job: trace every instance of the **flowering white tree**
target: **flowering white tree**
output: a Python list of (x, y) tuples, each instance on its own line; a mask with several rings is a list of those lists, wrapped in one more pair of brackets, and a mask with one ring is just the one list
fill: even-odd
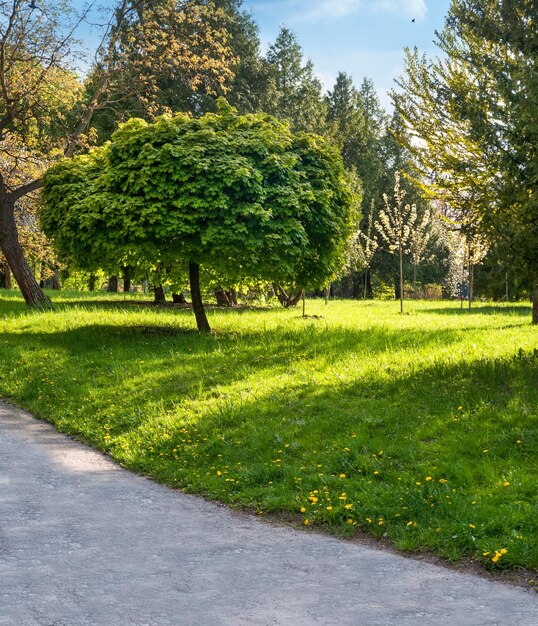
[(432, 214), (429, 208), (426, 208), (421, 218), (411, 230), (409, 244), (409, 251), (412, 259), (413, 267), (413, 297), (416, 298), (416, 287), (417, 269), (420, 264), (432, 258), (427, 253), (428, 245), (433, 235), (432, 220)]
[(375, 221), (375, 228), (388, 245), (388, 251), (392, 254), (398, 254), (399, 258), (400, 288), (400, 312), (403, 313), (404, 282), (403, 269), (403, 255), (409, 251), (409, 246), (414, 225), (417, 219), (417, 209), (415, 204), (411, 205), (408, 204), (404, 205), (405, 190), (402, 190), (400, 184), (400, 174), (397, 170), (395, 173), (394, 196), (394, 205), (390, 205), (387, 195), (383, 194), (385, 206), (385, 210), (381, 210), (379, 214), (379, 222)]
[(379, 247), (379, 243), (373, 232), (373, 224), (374, 202), (372, 198), (366, 229), (363, 231), (359, 230), (357, 236), (356, 251), (357, 249), (357, 258), (358, 262), (365, 272), (364, 283), (364, 299), (366, 299), (367, 291), (367, 283), (368, 273), (374, 256)]

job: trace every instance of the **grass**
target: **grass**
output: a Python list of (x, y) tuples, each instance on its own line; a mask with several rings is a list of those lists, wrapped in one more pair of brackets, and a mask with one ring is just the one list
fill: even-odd
[(0, 300), (0, 394), (111, 455), (124, 466), (172, 486), (238, 506), (268, 513), (282, 513), (301, 524), (349, 535), (363, 531), (391, 542), (401, 550), (424, 551), (452, 560), (471, 558), (491, 570), (538, 567), (537, 500), (538, 329), (531, 326), (528, 305), (476, 305), (474, 312), (460, 311), (458, 302), (410, 302), (407, 314), (399, 315), (397, 302), (307, 302), (310, 318), (302, 319), (297, 309), (210, 310), (214, 335), (204, 337), (193, 330), (194, 320), (190, 310), (148, 307), (108, 295), (100, 300), (81, 294), (55, 294), (57, 306), (53, 312), (28, 311), (18, 296), (8, 292)]

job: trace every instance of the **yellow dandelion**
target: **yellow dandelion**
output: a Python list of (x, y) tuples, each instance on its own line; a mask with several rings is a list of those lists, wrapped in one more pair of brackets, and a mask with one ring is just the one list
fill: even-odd
[(378, 475), (379, 473), (378, 469), (377, 471), (376, 469), (373, 473), (374, 475)]
[(508, 481), (504, 481), (503, 486), (507, 487), (508, 486), (510, 485), (510, 482)]
[(307, 512), (306, 511), (306, 509), (304, 506), (300, 508), (300, 512), (303, 513)]
[(476, 528), (474, 524), (470, 523), (469, 526), (469, 527), (473, 529)]
[(338, 476), (341, 478), (346, 478), (346, 474), (342, 473)]
[(352, 508), (353, 504), (350, 503), (345, 505), (345, 509), (348, 510)]
[(309, 523), (309, 519), (304, 519), (303, 523), (305, 526), (309, 525), (310, 521)]
[(326, 510), (331, 511), (333, 510), (333, 507), (332, 506), (328, 506), (327, 505)]
[(504, 548), (500, 550), (500, 553), (503, 555), (507, 553), (507, 549)]
[(428, 482), (433, 480), (434, 479), (430, 476), (428, 476), (424, 479)]

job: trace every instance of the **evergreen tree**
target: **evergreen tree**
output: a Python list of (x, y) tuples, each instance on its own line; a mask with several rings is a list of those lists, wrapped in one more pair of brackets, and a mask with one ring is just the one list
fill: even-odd
[(262, 109), (280, 119), (287, 120), (294, 131), (314, 132), (321, 134), (324, 126), (325, 114), (325, 108), (322, 96), (322, 86), (319, 80), (315, 77), (311, 61), (303, 62), (302, 50), (294, 33), (285, 27), (282, 27), (275, 41), (269, 48), (266, 58), (269, 75), (269, 85), (262, 104)]

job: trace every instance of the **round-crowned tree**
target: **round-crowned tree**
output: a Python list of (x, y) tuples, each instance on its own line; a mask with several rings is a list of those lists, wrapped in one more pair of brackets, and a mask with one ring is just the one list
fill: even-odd
[(151, 124), (134, 118), (117, 129), (110, 142), (89, 154), (62, 161), (51, 168), (45, 175), (41, 216), (42, 227), (62, 253), (68, 254), (81, 267), (92, 269), (106, 259), (120, 256), (148, 263), (158, 258), (164, 263), (188, 263), (193, 306), (199, 331), (210, 331), (200, 292), (199, 279), (200, 267), (207, 267), (229, 279), (255, 278), (276, 282), (292, 281), (308, 289), (325, 285), (344, 263), (348, 240), (356, 225), (359, 200), (348, 183), (340, 157), (322, 138), (311, 134), (293, 134), (285, 123), (264, 114), (240, 115), (222, 99), (217, 113), (194, 119), (187, 115), (164, 116)]

